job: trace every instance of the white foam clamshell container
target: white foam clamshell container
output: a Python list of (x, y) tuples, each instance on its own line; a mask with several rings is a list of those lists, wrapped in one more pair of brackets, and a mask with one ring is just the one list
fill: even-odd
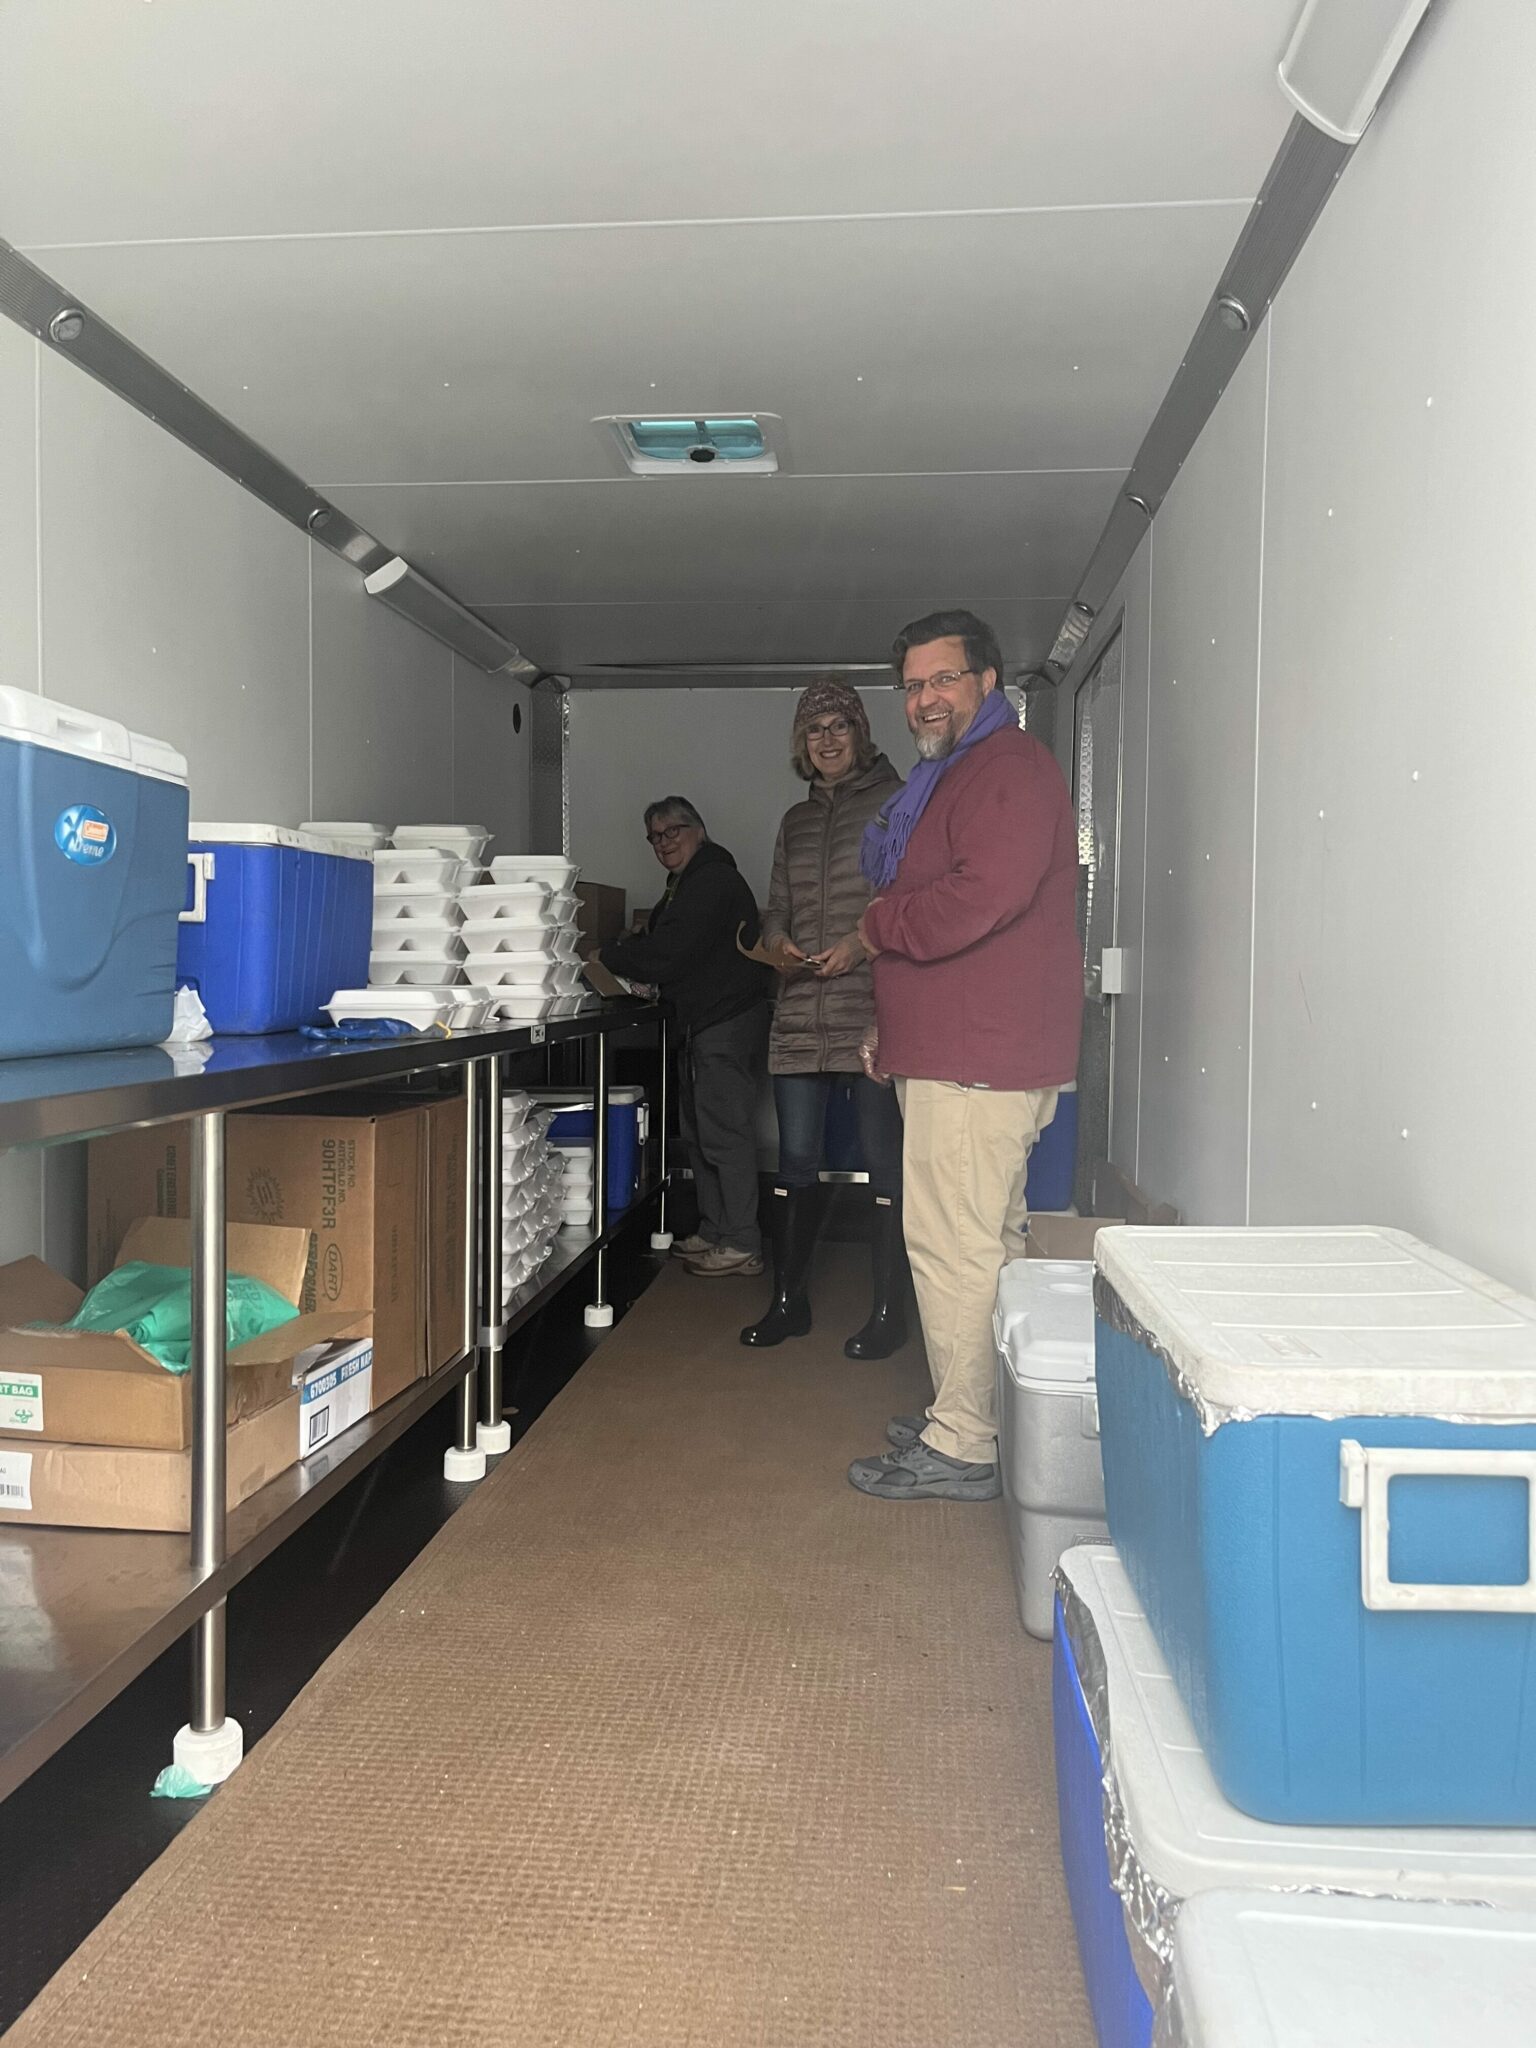
[(336, 991), (326, 1008), (334, 1023), (363, 1019), (384, 1019), (401, 1022), (423, 1031), (450, 1023), (452, 1012), (463, 990), (442, 991), (430, 988), (401, 986)]
[(552, 922), (547, 913), (553, 897), (543, 884), (532, 882), (510, 884), (476, 882), (461, 888), (460, 897), (467, 918), (478, 923), (500, 919), (540, 924)]
[(544, 954), (557, 959), (557, 946), (561, 935), (555, 928), (538, 923), (513, 923), (509, 921), (467, 922), (462, 928), (468, 948), (479, 956), (503, 953), (525, 954)]
[(504, 1020), (514, 1024), (542, 1021), (551, 1014), (555, 998), (538, 988), (497, 986), (492, 985), (497, 1014)]
[(539, 882), (554, 893), (572, 891), (580, 873), (580, 867), (561, 856), (520, 855), (501, 855), (492, 860), (489, 870), (499, 883)]
[(1003, 1266), (992, 1320), (998, 1363), (999, 1450), (1017, 1605), (1025, 1630), (1044, 1641), (1051, 1637), (1054, 1611), (1053, 1573), (1062, 1554), (1076, 1544), (1104, 1537), (1107, 1532), (1095, 1381), (1095, 1335), (1091, 1263), (1018, 1259)]
[(464, 919), (456, 895), (431, 888), (422, 888), (414, 884), (388, 884), (374, 889), (373, 916), (374, 926), (397, 920), (424, 920), (441, 925), (457, 928)]
[(455, 984), (461, 977), (461, 962), (440, 955), (412, 953), (376, 954), (370, 956), (370, 985), (384, 987), (404, 984), (425, 986)]
[(466, 942), (457, 928), (427, 920), (397, 919), (373, 927), (371, 950), (375, 956), (418, 955), (446, 960), (462, 960), (466, 952)]
[(551, 955), (542, 952), (526, 954), (470, 952), (468, 961), (475, 978), (489, 986), (522, 986), (554, 993), (556, 989), (557, 964)]
[(334, 845), (345, 845), (349, 850), (372, 853), (389, 845), (388, 829), (381, 825), (364, 821), (305, 821), (299, 828), (304, 834), (326, 840)]
[(1181, 1913), (1175, 1936), (1170, 1992), (1154, 2035), (1155, 2048), (1460, 2048), (1526, 2048), (1536, 2034), (1536, 1915), (1493, 1911), (1473, 1906), (1215, 1891), (1190, 1901)]
[(483, 824), (447, 824), (397, 825), (392, 835), (395, 850), (430, 849), (445, 857), (455, 857), (479, 867), (493, 836)]
[[(1214, 1890), (1321, 1891), (1371, 1898), (1479, 1904), (1536, 1914), (1536, 1831), (1510, 1829), (1354, 1828), (1283, 1825), (1255, 1820), (1224, 1799), (1116, 1550), (1104, 1544), (1073, 1548), (1060, 1562), (1067, 1625), (1104, 1760), (1106, 1852), (1112, 1880), (1126, 1910), (1127, 1931), (1142, 1983), (1164, 1993), (1175, 1929), (1185, 1901)], [(1093, 1670), (1102, 1672), (1103, 1697), (1096, 1702)], [(1085, 1624), (1094, 1640), (1085, 1646), (1078, 1640)]]
[(457, 893), (464, 885), (472, 870), (469, 863), (456, 857), (445, 857), (434, 850), (425, 848), (375, 852), (374, 856), (375, 888), (407, 885), (425, 889), (436, 889), (446, 893)]

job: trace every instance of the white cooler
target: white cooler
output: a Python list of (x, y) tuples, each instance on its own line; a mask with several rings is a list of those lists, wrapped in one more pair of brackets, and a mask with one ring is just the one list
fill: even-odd
[(1170, 1993), (1154, 2035), (1157, 2048), (1416, 2048), (1521, 2048), (1532, 2039), (1532, 2003), (1536, 1988), (1536, 1917), (1467, 1905), (1429, 1905), (1387, 1900), (1213, 1892), (1188, 1901), (1179, 1916), (1174, 1942)]
[(1076, 1544), (1107, 1536), (1095, 1381), (1095, 1345), (1091, 1263), (1020, 1259), (1003, 1266), (994, 1315), (994, 1334), (999, 1360), (999, 1454), (1018, 1607), (1025, 1630), (1044, 1641), (1052, 1635), (1054, 1599), (1052, 1577), (1061, 1556)]

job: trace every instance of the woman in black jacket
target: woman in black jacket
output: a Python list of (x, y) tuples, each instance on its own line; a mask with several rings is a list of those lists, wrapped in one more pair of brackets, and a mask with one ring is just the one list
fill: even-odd
[(757, 906), (729, 851), (711, 841), (698, 811), (684, 798), (667, 796), (645, 811), (646, 837), (670, 880), (644, 931), (608, 940), (598, 951), (603, 966), (628, 981), (656, 987), (673, 1011), (682, 1035), (679, 1069), (682, 1135), (694, 1177), (700, 1215), (700, 1231), (677, 1248), (691, 1271), (705, 1277), (758, 1274), (763, 1270), (758, 1212), (756, 1112), (766, 1061), (772, 974), (743, 955), (736, 940), (755, 944), (760, 927)]

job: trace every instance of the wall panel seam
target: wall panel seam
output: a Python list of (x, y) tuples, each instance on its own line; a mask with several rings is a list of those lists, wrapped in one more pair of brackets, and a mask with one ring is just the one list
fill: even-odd
[(1267, 532), (1267, 490), (1274, 311), (1272, 307), (1265, 329), (1264, 400), (1261, 448), (1255, 655), (1255, 716), (1253, 750), (1251, 877), (1250, 882), (1250, 961), (1247, 1047), (1248, 1069), (1245, 1140), (1245, 1176), (1244, 1225), (1251, 1225), (1253, 1168), (1259, 829), (1262, 717), (1262, 692), (1265, 568)]

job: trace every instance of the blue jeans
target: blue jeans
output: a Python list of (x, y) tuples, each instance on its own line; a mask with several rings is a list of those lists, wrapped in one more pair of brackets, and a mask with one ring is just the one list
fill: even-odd
[(773, 1085), (779, 1132), (779, 1180), (788, 1187), (806, 1187), (816, 1183), (822, 1157), (827, 1108), (834, 1085), (852, 1083), (863, 1163), (874, 1193), (894, 1198), (900, 1195), (902, 1171), (902, 1117), (894, 1088), (873, 1082), (862, 1074), (822, 1073), (773, 1076)]

